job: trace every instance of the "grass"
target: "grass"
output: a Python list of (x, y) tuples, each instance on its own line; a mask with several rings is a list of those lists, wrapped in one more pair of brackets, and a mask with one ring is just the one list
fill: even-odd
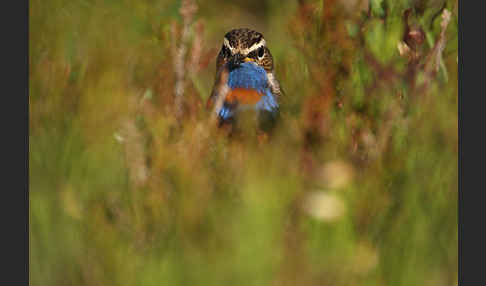
[[(230, 2), (200, 1), (192, 20), (178, 11), (185, 1), (149, 1), (33, 0), (29, 2), (29, 83), (30, 285), (453, 285), (457, 285), (458, 250), (457, 215), (458, 164), (457, 1), (368, 1), (263, 1)], [(211, 91), (215, 73), (215, 59), (225, 32), (236, 27), (250, 27), (262, 32), (274, 57), (276, 72), (287, 95), (281, 101), (281, 121), (268, 142), (260, 142), (252, 131), (232, 140), (211, 125), (205, 103)], [(187, 46), (182, 103), (173, 100), (176, 77), (174, 58), (181, 45)], [(441, 28), (443, 8), (451, 13), (449, 24)], [(185, 21), (189, 30), (188, 42), (180, 41)], [(410, 51), (400, 54), (398, 44), (405, 41)], [(182, 115), (176, 114), (176, 104), (182, 104)], [(404, 16), (405, 10), (412, 9), (407, 22)]]

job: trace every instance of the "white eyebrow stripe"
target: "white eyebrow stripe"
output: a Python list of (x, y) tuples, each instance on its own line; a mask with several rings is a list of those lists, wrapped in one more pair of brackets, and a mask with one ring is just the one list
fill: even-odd
[[(262, 38), (260, 41), (249, 48), (241, 50), (240, 52), (245, 55), (249, 54), (251, 52), (261, 47), (266, 45), (266, 43), (265, 39)], [(235, 52), (235, 48), (231, 47), (229, 42), (227, 38), (225, 36), (223, 39), (223, 43), (231, 52), (233, 55)]]
[(231, 51), (232, 55), (234, 52), (234, 48), (231, 47), (227, 38), (225, 37), (224, 37), (223, 41), (224, 39), (223, 44)]
[(255, 44), (249, 48), (245, 49), (242, 50), (242, 53), (246, 55), (255, 50), (261, 47), (266, 45), (266, 43), (265, 39), (261, 39), (257, 44)]

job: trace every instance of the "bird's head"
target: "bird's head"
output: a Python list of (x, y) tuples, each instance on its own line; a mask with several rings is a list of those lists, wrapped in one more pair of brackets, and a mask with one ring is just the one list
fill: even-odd
[(273, 68), (273, 59), (269, 50), (266, 46), (266, 42), (261, 33), (245, 28), (231, 30), (224, 35), (222, 46), (217, 58), (216, 67), (218, 71), (223, 65), (228, 64), (230, 69), (237, 68), (241, 63), (251, 61), (264, 68), (268, 72), (272, 72)]

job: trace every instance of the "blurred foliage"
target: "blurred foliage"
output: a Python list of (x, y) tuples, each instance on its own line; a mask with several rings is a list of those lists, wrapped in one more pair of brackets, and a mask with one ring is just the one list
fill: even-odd
[[(29, 2), (29, 83), (30, 285), (457, 285), (458, 250), (457, 215), (458, 164), (457, 1), (396, 0), (198, 1), (187, 43), (181, 40), (184, 18), (179, 10), (184, 1), (132, 0), (33, 0)], [(259, 141), (254, 133), (229, 139), (210, 124), (204, 104), (210, 93), (215, 73), (215, 58), (225, 32), (236, 27), (249, 27), (262, 31), (274, 56), (277, 74), (287, 95), (282, 100), (281, 123), (268, 141)], [(174, 54), (181, 45), (187, 45), (183, 118), (174, 114)], [(441, 25), (444, 8), (452, 14), (445, 30)]]

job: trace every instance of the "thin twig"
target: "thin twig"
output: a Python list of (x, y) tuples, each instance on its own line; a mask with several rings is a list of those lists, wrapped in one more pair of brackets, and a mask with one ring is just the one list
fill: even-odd
[(438, 39), (433, 48), (429, 54), (426, 61), (424, 69), (426, 73), (437, 72), (439, 68), (440, 62), (442, 55), (442, 51), (444, 50), (446, 42), (446, 37), (445, 33), (451, 18), (451, 13), (446, 9), (444, 9), (442, 14), (441, 31)]
[(187, 46), (190, 36), (190, 29), (194, 15), (197, 10), (197, 5), (191, 0), (183, 0), (182, 5), (179, 11), (183, 19), (183, 26), (181, 40), (180, 44), (176, 51), (174, 59), (174, 68), (176, 76), (175, 93), (175, 99), (176, 117), (181, 118), (183, 114), (183, 98), (185, 87), (185, 56), (187, 52)]
[(195, 30), (191, 53), (191, 58), (189, 62), (188, 71), (191, 75), (193, 75), (197, 73), (200, 69), (201, 55), (203, 48), (203, 41), (204, 27), (203, 22), (199, 21), (195, 23)]

